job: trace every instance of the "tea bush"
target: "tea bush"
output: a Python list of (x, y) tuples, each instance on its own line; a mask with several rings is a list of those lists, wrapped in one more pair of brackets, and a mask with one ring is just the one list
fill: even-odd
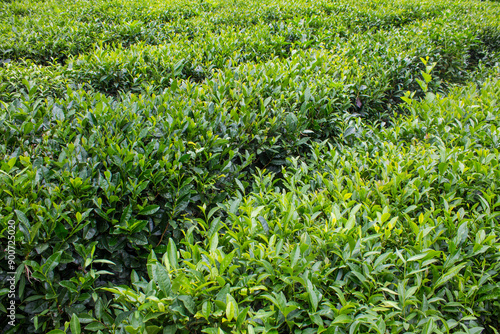
[[(127, 46), (141, 41), (153, 45), (170, 42), (171, 38), (180, 34), (183, 38), (196, 39), (209, 32), (216, 32), (223, 27), (239, 27), (266, 26), (273, 22), (286, 26), (293, 22), (298, 23), (297, 16), (306, 21), (316, 30), (325, 27), (331, 28), (338, 27), (340, 31), (363, 31), (373, 28), (384, 28), (402, 25), (413, 20), (432, 18), (442, 13), (443, 5), (418, 4), (413, 1), (405, 1), (400, 3), (378, 2), (380, 3), (346, 1), (345, 3), (333, 4), (323, 1), (315, 2), (303, 1), (295, 2), (285, 1), (277, 3), (271, 1), (257, 2), (183, 2), (144, 1), (134, 2), (117, 0), (109, 2), (99, 1), (83, 5), (77, 2), (53, 2), (32, 4), (31, 2), (17, 1), (3, 6), (5, 20), (0, 28), (4, 34), (0, 44), (6, 58), (30, 58), (41, 63), (55, 59), (62, 61), (69, 56), (87, 52), (96, 43), (100, 42), (107, 45), (117, 43)], [(464, 8), (476, 9), (469, 3), (465, 3)], [(299, 37), (307, 30), (297, 31)]]
[[(75, 333), (240, 332), (469, 332), (495, 332), (498, 311), (497, 130), (499, 4), (474, 1), (262, 1), (94, 1), (15, 1), (1, 3), (0, 42), (0, 240), (6, 245), (8, 221), (16, 221), (16, 327), (10, 327), (4, 317), (0, 325), (7, 333), (28, 332)], [(9, 289), (0, 286), (1, 312), (6, 313)], [(2, 253), (0, 280), (7, 282), (7, 252)]]
[(198, 331), (209, 333), (235, 332), (374, 333), (398, 332), (433, 333), (473, 333), (494, 331), (498, 326), (496, 315), (499, 311), (499, 194), (497, 181), (500, 177), (498, 143), (500, 81), (496, 79), (485, 83), (480, 91), (471, 85), (452, 91), (448, 97), (414, 104), (410, 116), (397, 117), (388, 129), (358, 127), (357, 138), (348, 145), (331, 146), (325, 142), (312, 144), (312, 156), (304, 162), (298, 157), (290, 157), (280, 179), (272, 173), (257, 172), (251, 189), (239, 188), (233, 197), (203, 216), (194, 220), (178, 246), (170, 239), (165, 255), (158, 259), (152, 251), (148, 260), (149, 281), (132, 274), (132, 286), (104, 288), (116, 295), (115, 311), (122, 322), (109, 323), (110, 327), (129, 333), (153, 332)]

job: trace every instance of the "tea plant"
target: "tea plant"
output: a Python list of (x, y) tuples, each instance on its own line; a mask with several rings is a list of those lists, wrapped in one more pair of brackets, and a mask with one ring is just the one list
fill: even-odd
[(218, 333), (226, 332), (261, 333), (279, 332), (374, 333), (410, 332), (421, 333), (464, 333), (493, 332), (497, 327), (499, 280), (499, 247), (498, 208), (500, 204), (497, 182), (499, 176), (497, 143), (499, 80), (486, 82), (480, 92), (472, 86), (455, 90), (447, 97), (411, 104), (411, 115), (397, 118), (391, 128), (383, 129), (366, 127), (350, 146), (316, 143), (312, 145), (312, 157), (305, 162), (292, 157), (279, 180), (271, 173), (258, 171), (251, 189), (239, 188), (233, 197), (213, 210), (194, 220), (179, 245), (169, 240), (168, 250), (160, 260), (152, 251), (148, 260), (149, 281), (133, 274), (131, 287), (125, 286), (104, 288), (116, 295), (116, 310), (123, 322), (116, 325), (116, 330), (131, 333), (168, 331)]
[[(6, 245), (9, 221), (16, 221), (16, 327), (0, 322), (6, 332), (60, 333), (253, 332), (467, 332), (495, 332), (498, 311), (497, 126), (499, 9), (497, 3), (473, 1), (270, 1), (18, 1), (0, 2), (0, 240)], [(5, 313), (9, 290), (0, 286), (1, 312)], [(5, 282), (8, 262), (0, 260), (0, 278)]]

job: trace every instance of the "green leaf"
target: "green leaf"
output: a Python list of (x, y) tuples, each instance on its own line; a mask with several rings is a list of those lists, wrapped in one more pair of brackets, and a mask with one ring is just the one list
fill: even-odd
[(300, 247), (297, 245), (292, 252), (292, 256), (291, 267), (292, 269), (295, 268), (295, 267), (299, 260), (301, 255), (300, 251)]
[(102, 330), (105, 329), (105, 326), (102, 324), (98, 322), (93, 322), (91, 323), (85, 327), (85, 330), (96, 331)]
[(479, 302), (487, 300), (500, 299), (500, 288), (498, 288), (492, 291), (487, 293), (477, 300)]
[(426, 257), (429, 254), (425, 253), (420, 253), (422, 254), (418, 254), (411, 257), (407, 259), (407, 262), (417, 261), (421, 259)]
[(284, 309), (283, 314), (286, 318), (287, 317), (289, 313), (299, 308), (298, 307), (297, 305), (289, 305)]
[(30, 225), (29, 221), (25, 214), (21, 211), (17, 210), (14, 210), (17, 216), (17, 217), (21, 223), (22, 223), (27, 227), (31, 226)]
[(234, 257), (236, 250), (233, 250), (232, 252), (224, 256), (221, 263), (220, 264), (219, 271), (219, 275), (223, 275), (226, 269), (228, 268), (232, 261)]
[(182, 74), (182, 71), (184, 67), (184, 61), (182, 58), (181, 60), (177, 62), (174, 66), (173, 71), (173, 76), (178, 76)]
[(52, 114), (54, 119), (59, 121), (63, 121), (65, 119), (65, 115), (63, 110), (59, 105), (55, 104), (53, 105)]
[(307, 87), (304, 93), (304, 98), (305, 102), (309, 102), (307, 101), (311, 100), (312, 95), (311, 92), (310, 86), (307, 86)]
[(216, 248), (217, 250), (219, 240), (218, 236), (218, 232), (215, 232), (211, 238), (210, 239), (210, 252), (215, 252)]
[(208, 320), (212, 312), (212, 303), (208, 301), (205, 301), (202, 306), (202, 315), (206, 318), (204, 319)]
[(239, 179), (235, 179), (235, 181), (237, 185), (241, 191), (242, 194), (245, 194), (245, 189), (242, 183)]
[(216, 300), (223, 302), (224, 304), (226, 303), (226, 299), (228, 294), (230, 290), (230, 288), (229, 284), (226, 284), (219, 292), (216, 297)]
[(185, 154), (179, 159), (179, 163), (180, 161), (181, 163), (184, 162), (190, 158), (192, 156), (189, 154)]
[(146, 326), (146, 333), (149, 334), (156, 334), (160, 332), (162, 328), (163, 327), (161, 327), (154, 325), (150, 325)]
[(350, 323), (352, 322), (352, 318), (349, 316), (345, 314), (342, 314), (338, 316), (332, 321), (331, 325), (338, 324), (345, 324)]
[(81, 327), (80, 322), (76, 314), (74, 312), (73, 314), (70, 321), (70, 327), (72, 334), (80, 334), (81, 332)]
[(175, 325), (169, 325), (165, 326), (163, 330), (163, 334), (175, 334), (177, 331), (177, 326)]
[(228, 294), (226, 298), (226, 318), (230, 321), (238, 315), (238, 311), (237, 309), (238, 307), (236, 302), (234, 298), (229, 294)]
[(155, 277), (157, 281), (156, 282), (158, 285), (160, 290), (164, 292), (166, 296), (170, 296), (171, 292), (171, 284), (170, 277), (166, 268), (162, 264), (158, 263), (157, 263), (153, 265), (154, 277)]
[(46, 274), (50, 272), (56, 267), (60, 264), (59, 263), (62, 253), (62, 251), (59, 251), (50, 256), (41, 268), (43, 273)]
[(82, 313), (78, 315), (79, 323), (82, 324), (87, 324), (93, 322), (91, 321), (95, 321), (95, 318), (86, 313)]
[(105, 259), (98, 259), (93, 261), (94, 265), (96, 263), (102, 263), (112, 265), (117, 265), (113, 262)]
[(177, 250), (175, 243), (172, 238), (169, 238), (169, 241), (167, 247), (167, 255), (170, 266), (175, 270), (176, 269), (178, 269), (178, 265)]
[(140, 215), (151, 215), (155, 213), (159, 210), (160, 206), (158, 205), (150, 205), (145, 207), (137, 214)]
[(192, 314), (196, 313), (195, 312), (195, 305), (194, 301), (192, 297), (188, 295), (182, 295), (178, 296), (178, 298), (184, 305), (188, 311)]
[(456, 233), (456, 235), (454, 239), (453, 239), (457, 245), (459, 245), (464, 242), (467, 238), (469, 231), (467, 222), (463, 222), (459, 227)]
[(59, 222), (55, 225), (54, 232), (59, 239), (64, 240), (69, 233), (69, 230), (60, 222)]
[(429, 74), (422, 71), (421, 72), (421, 73), (426, 83), (428, 83), (432, 80), (432, 76)]
[(241, 311), (240, 312), (237, 318), (236, 323), (236, 324), (239, 329), (243, 324), (246, 319), (247, 314), (250, 309), (250, 306), (247, 307)]
[(426, 323), (422, 330), (422, 334), (430, 334), (434, 332), (434, 321), (431, 317)]
[(437, 280), (433, 287), (435, 291), (435, 289), (436, 289), (447, 282), (459, 273), (461, 269), (465, 267), (468, 263), (462, 263), (456, 266), (455, 266), (449, 270)]
[(268, 234), (269, 234), (269, 227), (267, 222), (263, 216), (258, 216), (258, 219), (262, 226), (265, 233)]
[(314, 312), (318, 311), (317, 310), (318, 305), (319, 301), (314, 288), (311, 281), (310, 280), (306, 278), (305, 283), (306, 281), (306, 289), (309, 295), (309, 299)]
[(128, 205), (124, 210), (121, 216), (120, 221), (120, 225), (125, 226), (127, 226), (127, 222), (130, 220), (132, 213), (132, 206), (130, 205)]
[(95, 316), (98, 320), (102, 320), (104, 305), (101, 298), (98, 298), (95, 304), (95, 309), (94, 307), (95, 312)]

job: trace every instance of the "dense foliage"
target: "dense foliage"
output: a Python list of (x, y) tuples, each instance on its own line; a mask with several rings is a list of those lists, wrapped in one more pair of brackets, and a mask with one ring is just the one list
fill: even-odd
[[(4, 316), (0, 325), (8, 333), (230, 333), (498, 333), (500, 308), (499, 145), (500, 137), (500, 4), (488, 1), (351, 1), (184, 1), (13, 1), (0, 2), (0, 240), (6, 248), (9, 221), (16, 221), (16, 327), (9, 326)], [(0, 312), (7, 313), (6, 251), (1, 263)]]

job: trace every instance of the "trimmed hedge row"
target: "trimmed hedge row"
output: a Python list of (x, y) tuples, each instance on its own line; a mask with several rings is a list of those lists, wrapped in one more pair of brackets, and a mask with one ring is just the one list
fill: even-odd
[[(4, 6), (5, 21), (0, 27), (1, 34), (0, 47), (3, 51), (3, 57), (12, 59), (29, 58), (37, 62), (46, 63), (55, 60), (63, 61), (70, 56), (88, 52), (96, 44), (128, 46), (138, 42), (155, 45), (169, 43), (181, 36), (181, 39), (197, 39), (208, 33), (216, 33), (221, 29), (259, 29), (263, 26), (293, 25), (302, 20), (309, 28), (290, 32), (289, 38), (293, 40), (310, 30), (330, 29), (344, 36), (374, 28), (389, 28), (417, 20), (432, 18), (442, 14), (446, 4), (421, 4), (410, 1), (395, 3), (385, 1), (373, 2), (348, 1), (344, 3), (334, 4), (323, 1), (317, 2), (301, 1), (276, 3), (272, 2), (215, 2), (132, 2), (122, 1), (104, 2), (100, 1), (82, 6), (80, 3), (58, 2), (39, 3), (33, 7), (33, 3), (15, 2)], [(463, 7), (475, 11), (477, 7), (470, 2), (464, 2)]]
[(339, 145), (335, 147), (325, 142), (312, 144), (312, 156), (305, 161), (298, 157), (290, 157), (281, 177), (262, 171), (257, 172), (251, 189), (239, 188), (233, 197), (199, 218), (188, 220), (192, 224), (177, 247), (172, 239), (161, 259), (151, 252), (148, 262), (149, 280), (132, 273), (132, 285), (104, 288), (115, 294), (115, 303), (108, 306), (107, 315), (121, 322), (103, 322), (109, 329), (131, 333), (183, 332), (224, 333), (228, 332), (257, 333), (393, 333), (493, 333), (498, 326), (500, 282), (499, 277), (500, 242), (498, 221), (500, 201), (498, 182), (500, 177), (498, 144), (500, 82), (498, 77), (485, 83), (480, 91), (473, 85), (453, 90), (447, 98), (429, 96), (428, 102), (413, 103), (410, 116), (397, 117), (391, 128), (366, 127), (357, 122), (350, 124), (359, 130), (349, 146)]
[[(470, 1), (425, 3), (410, 0), (397, 3), (385, 1), (299, 2), (144, 2), (116, 1), (109, 3), (15, 1), (1, 4), (5, 21), (0, 25), (2, 57), (0, 71), (0, 204), (1, 238), (6, 241), (8, 220), (17, 221), (17, 285), (18, 325), (8, 332), (79, 331), (134, 332), (144, 324), (123, 310), (143, 303), (122, 298), (112, 301), (110, 292), (125, 293), (118, 285), (132, 283), (167, 301), (168, 312), (156, 315), (184, 331), (202, 330), (207, 325), (237, 330), (251, 326), (286, 331), (281, 314), (259, 313), (258, 306), (269, 307), (252, 290), (240, 310), (235, 305), (243, 300), (214, 288), (205, 295), (178, 293), (187, 281), (204, 273), (178, 261), (174, 272), (157, 265), (152, 254), (178, 259), (195, 246), (199, 248), (195, 266), (205, 257), (214, 280), (222, 287), (221, 261), (250, 232), (256, 243), (266, 239), (253, 235), (260, 227), (285, 237), (276, 255), (286, 256), (293, 250), (300, 255), (313, 245), (305, 236), (299, 249), (293, 246), (303, 219), (299, 218), (290, 232), (269, 215), (272, 205), (257, 209), (267, 214), (250, 214), (250, 226), (239, 229), (240, 237), (215, 233), (223, 222), (229, 227), (239, 225), (238, 210), (249, 210), (260, 195), (272, 204), (287, 189), (302, 181), (303, 198), (316, 208), (314, 172), (337, 168), (324, 163), (335, 156), (325, 141), (353, 145), (352, 152), (362, 151), (363, 122), (389, 121), (393, 113), (402, 110), (398, 103), (409, 98), (407, 90), (415, 92), (414, 98), (427, 96), (475, 76), (473, 70), (498, 61), (498, 6)], [(319, 313), (321, 296), (307, 317), (302, 302), (327, 288), (310, 276), (300, 279), (291, 285), (304, 288), (288, 328), (328, 325), (332, 313)], [(407, 134), (384, 146), (373, 138), (366, 141), (365, 151), (397, 152), (398, 165), (402, 142), (417, 132), (425, 137), (422, 122), (394, 132)], [(479, 166), (475, 155), (455, 155), (477, 168), (470, 176), (480, 191), (493, 176)], [(266, 262), (251, 262), (257, 250), (246, 243), (237, 257), (248, 260), (248, 273), (270, 268)], [(356, 237), (378, 250), (389, 249), (367, 236), (372, 225), (362, 232), (346, 230), (347, 239)], [(225, 266), (230, 284), (251, 284), (235, 278), (247, 271)], [(290, 300), (289, 290), (279, 288), (263, 300), (274, 301)], [(428, 147), (405, 157), (425, 156), (432, 167), (435, 161), (435, 148)], [(174, 294), (163, 295), (142, 278), (148, 270), (165, 294), (172, 286)], [(473, 138), (457, 130), (438, 127), (448, 139)], [(429, 69), (419, 58), (427, 56), (434, 62), (434, 81), (429, 80)], [(147, 332), (155, 332), (159, 323), (147, 320), (153, 313), (146, 315)], [(351, 165), (360, 157), (348, 152), (342, 163)], [(471, 135), (489, 138), (487, 124), (482, 119), (483, 130)], [(333, 195), (323, 193), (322, 205), (332, 206)], [(311, 248), (306, 261), (313, 263), (319, 248)], [(481, 315), (489, 317), (496, 307), (493, 301)], [(458, 195), (472, 203), (474, 190)], [(264, 170), (275, 172), (276, 182), (272, 183)], [(457, 189), (469, 189), (465, 181), (457, 180)], [(0, 289), (0, 300), (7, 301), (7, 289)], [(289, 171), (307, 169), (295, 179)], [(367, 291), (354, 289), (352, 294), (360, 297)], [(282, 266), (279, 256), (269, 263)], [(265, 277), (257, 285), (269, 288)], [(316, 161), (311, 157), (323, 155), (325, 162)], [(238, 290), (240, 285), (231, 285), (229, 292)], [(194, 316), (200, 306), (204, 316)], [(411, 325), (417, 332), (424, 324)], [(424, 215), (433, 207), (420, 208)], [(312, 236), (311, 223), (304, 227)], [(392, 324), (391, 330), (400, 330), (400, 325)], [(482, 319), (484, 327), (494, 322)], [(489, 117), (496, 117), (493, 105)], [(5, 260), (0, 266), (7, 273)], [(400, 261), (391, 255), (388, 261)]]
[[(234, 33), (234, 26), (216, 25), (208, 20), (202, 20), (207, 29), (203, 28), (191, 37), (183, 33), (174, 33), (166, 44), (153, 45), (146, 41), (126, 43), (108, 43), (86, 33), (82, 34), (92, 42), (82, 55), (73, 57), (68, 53), (67, 65), (59, 66), (55, 63), (46, 67), (38, 67), (30, 62), (17, 64), (11, 61), (3, 64), (0, 74), (6, 81), (1, 88), (0, 95), (4, 101), (10, 101), (20, 95), (20, 89), (26, 90), (26, 86), (40, 86), (39, 96), (50, 96), (63, 97), (65, 93), (64, 83), (71, 84), (73, 89), (82, 85), (108, 94), (117, 95), (119, 91), (143, 92), (146, 86), (151, 86), (149, 90), (168, 87), (172, 78), (188, 78), (196, 82), (211, 78), (213, 71), (222, 71), (241, 64), (274, 61), (275, 57), (286, 60), (297, 50), (325, 49), (342, 54), (347, 53), (360, 59), (360, 63), (374, 71), (370, 76), (388, 75), (387, 81), (359, 85), (376, 91), (373, 99), (379, 101), (397, 99), (403, 90), (419, 88), (413, 79), (415, 67), (419, 64), (418, 57), (430, 55), (437, 61), (440, 69), (439, 78), (451, 81), (463, 81), (467, 79), (467, 73), (481, 61), (492, 61), (490, 54), (498, 49), (498, 14), (496, 8), (478, 8), (466, 2), (452, 11), (442, 11), (444, 4), (437, 4), (432, 12), (437, 16), (427, 21), (416, 20), (401, 27), (391, 24), (381, 31), (376, 31), (377, 25), (366, 31), (358, 21), (364, 17), (369, 22), (378, 22), (381, 17), (391, 17), (394, 13), (384, 7), (382, 1), (370, 15), (346, 9), (344, 4), (338, 15), (325, 11), (327, 6), (323, 4), (319, 15), (312, 10), (308, 19), (285, 16), (285, 22), (265, 23), (260, 21), (256, 25), (240, 28)], [(429, 8), (414, 9), (415, 3), (405, 3), (403, 16), (423, 12)], [(45, 79), (51, 76), (61, 79), (54, 81)], [(397, 63), (405, 63), (406, 68), (399, 68)], [(139, 21), (136, 25), (148, 31)], [(12, 40), (17, 45), (23, 45), (18, 41)], [(298, 11), (300, 7), (298, 3), (294, 8)], [(384, 97), (386, 89), (391, 92)], [(284, 9), (278, 6), (279, 13)], [(51, 61), (49, 56), (44, 62)]]

